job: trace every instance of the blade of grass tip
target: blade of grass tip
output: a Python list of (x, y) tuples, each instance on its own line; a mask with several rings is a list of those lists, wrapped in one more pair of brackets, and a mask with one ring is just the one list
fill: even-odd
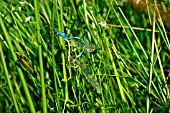
[(0, 40), (0, 52), (2, 60), (2, 65), (3, 63), (4, 70), (8, 84), (10, 91), (13, 101), (15, 108), (17, 113), (20, 113), (17, 103), (15, 97), (14, 93), (10, 80), (7, 68), (4, 56), (2, 48), (2, 43)]
[(153, 21), (153, 26), (152, 39), (152, 50), (151, 57), (150, 70), (149, 80), (148, 89), (148, 94), (146, 98), (147, 100), (146, 99), (147, 103), (147, 113), (149, 113), (150, 100), (149, 96), (151, 92), (151, 87), (152, 79), (153, 69), (154, 55), (154, 49), (155, 35), (155, 28), (156, 14), (156, 1), (154, 7)]
[[(19, 74), (20, 80), (21, 78), (22, 85), (24, 89), (25, 93), (29, 106), (31, 112), (34, 113), (35, 113), (35, 109), (33, 103), (28, 89), (27, 84), (25, 80), (24, 76), (20, 68), (18, 67), (17, 69)], [(12, 56), (15, 62), (17, 59), (17, 57), (15, 53), (13, 48), (14, 48), (12, 44), (8, 33), (5, 26), (4, 25), (3, 21), (2, 20), (1, 15), (0, 18), (0, 23), (3, 31), (5, 35), (5, 37), (9, 46), (9, 48), (11, 52)]]
[[(40, 71), (41, 84), (42, 94), (42, 105), (43, 113), (47, 113), (46, 96), (46, 94), (45, 90), (46, 92), (45, 85), (44, 76), (43, 67), (42, 52), (42, 48), (40, 44), (38, 46), (39, 55), (39, 59)], [(40, 35), (40, 31), (39, 20), (38, 11), (37, 0), (34, 0), (35, 14), (36, 23), (37, 31), (37, 36), (38, 42), (41, 42)]]

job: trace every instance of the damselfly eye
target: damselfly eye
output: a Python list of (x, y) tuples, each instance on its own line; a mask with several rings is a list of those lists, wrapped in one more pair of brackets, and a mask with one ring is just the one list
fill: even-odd
[(56, 32), (55, 31), (55, 36), (59, 36), (60, 35)]
[(57, 30), (55, 30), (55, 36), (58, 36), (59, 35), (59, 31)]

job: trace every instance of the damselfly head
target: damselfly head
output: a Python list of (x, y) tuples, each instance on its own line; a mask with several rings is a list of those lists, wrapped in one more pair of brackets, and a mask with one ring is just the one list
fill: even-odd
[(63, 37), (66, 37), (66, 34), (63, 32), (61, 32), (57, 30), (55, 30), (55, 36), (59, 36), (59, 35)]
[(56, 36), (60, 35), (58, 34), (58, 30), (55, 30), (55, 36)]

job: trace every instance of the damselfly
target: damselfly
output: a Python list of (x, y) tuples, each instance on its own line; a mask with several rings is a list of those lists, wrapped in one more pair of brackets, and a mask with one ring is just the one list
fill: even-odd
[(89, 52), (93, 52), (95, 50), (95, 46), (91, 44), (86, 44), (84, 40), (78, 37), (73, 36), (67, 37), (69, 36), (65, 36), (67, 35), (63, 32), (61, 32), (57, 30), (55, 30), (55, 35), (58, 36), (59, 35), (65, 39), (65, 40), (70, 41), (73, 43), (77, 44), (77, 46), (79, 46), (83, 47), (83, 50), (81, 52), (76, 58), (80, 58), (84, 51), (85, 50), (87, 50)]
[(97, 79), (93, 76), (95, 75), (92, 75), (90, 71), (86, 68), (86, 65), (85, 67), (81, 61), (77, 59), (73, 59), (72, 62), (73, 63), (75, 63), (81, 67), (84, 74), (86, 78), (90, 84), (92, 86), (98, 90), (102, 90), (103, 89), (101, 85), (97, 82)]

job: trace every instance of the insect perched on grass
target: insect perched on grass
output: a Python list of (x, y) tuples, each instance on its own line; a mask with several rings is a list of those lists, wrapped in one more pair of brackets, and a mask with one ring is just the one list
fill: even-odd
[(63, 32), (61, 32), (57, 30), (55, 30), (55, 35), (58, 36), (59, 35), (65, 39), (65, 40), (70, 41), (76, 46), (81, 47), (83, 47), (83, 50), (81, 52), (76, 58), (80, 58), (84, 51), (85, 50), (87, 50), (89, 52), (93, 52), (95, 50), (95, 46), (92, 44), (86, 44), (84, 40), (78, 37), (73, 36), (67, 37), (65, 33)]
[[(95, 78), (90, 72), (83, 64), (77, 57), (73, 58), (75, 59), (69, 59), (71, 58), (70, 55), (70, 44), (69, 40), (72, 40), (72, 39), (67, 40), (69, 39), (67, 38), (70, 38), (70, 37), (66, 37), (65, 33), (61, 32), (57, 32), (61, 34), (59, 35), (64, 35), (62, 36), (66, 38), (67, 39), (65, 39), (68, 45), (68, 60), (70, 67), (77, 68), (80, 66), (81, 67), (84, 74), (86, 78), (90, 84), (91, 85), (98, 90), (102, 90), (103, 89), (101, 85), (97, 82), (97, 78), (96, 80)], [(73, 66), (74, 65), (70, 65), (72, 64), (76, 64)], [(70, 60), (71, 60), (71, 63), (71, 64), (70, 63)], [(75, 66), (76, 65), (78, 66)]]

